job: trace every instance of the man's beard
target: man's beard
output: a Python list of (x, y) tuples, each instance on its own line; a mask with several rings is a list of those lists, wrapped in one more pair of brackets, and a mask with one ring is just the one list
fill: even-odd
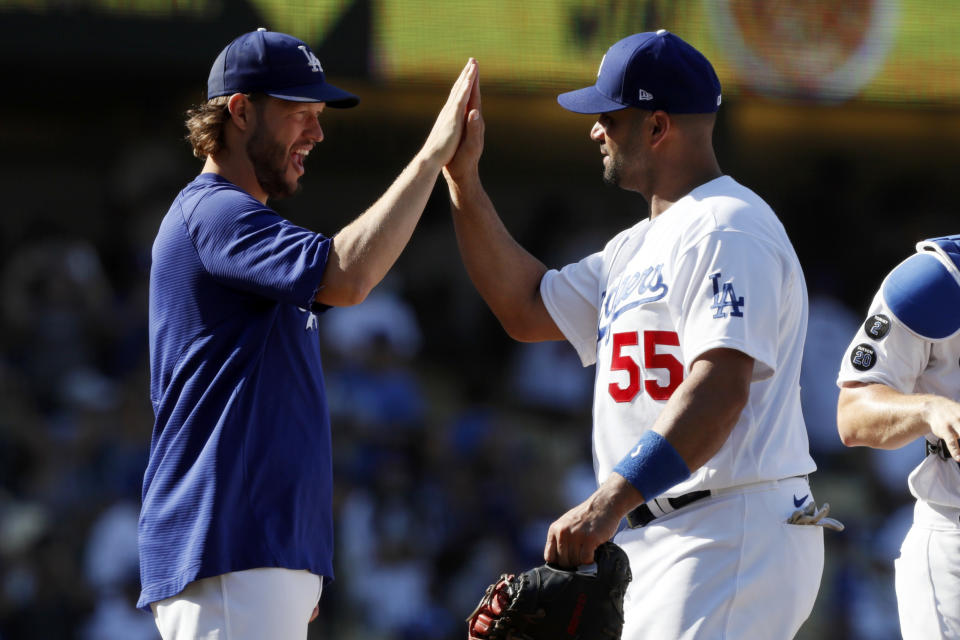
[(620, 160), (621, 156), (608, 156), (609, 162), (604, 166), (603, 177), (603, 181), (606, 185), (611, 186), (618, 187), (620, 184), (622, 172), (622, 163)]
[(270, 140), (267, 135), (266, 128), (262, 124), (257, 126), (246, 146), (246, 152), (251, 161), (258, 182), (268, 197), (276, 199), (290, 196), (299, 191), (301, 186), (297, 180), (291, 183), (286, 180), (287, 165), (289, 160), (288, 150), (281, 145)]

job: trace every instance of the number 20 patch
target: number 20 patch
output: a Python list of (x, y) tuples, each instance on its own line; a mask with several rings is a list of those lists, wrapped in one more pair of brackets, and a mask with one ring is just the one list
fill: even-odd
[(851, 363), (854, 368), (860, 371), (866, 371), (872, 368), (876, 362), (876, 352), (874, 348), (867, 344), (859, 344), (852, 350), (851, 357)]

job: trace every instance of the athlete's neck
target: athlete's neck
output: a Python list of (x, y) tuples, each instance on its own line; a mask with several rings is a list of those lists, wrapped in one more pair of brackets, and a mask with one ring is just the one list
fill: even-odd
[(676, 183), (669, 188), (662, 189), (653, 193), (648, 199), (650, 206), (650, 216), (651, 220), (664, 213), (676, 202), (690, 193), (694, 189), (724, 175), (718, 165), (708, 170), (691, 176), (685, 181)]
[(268, 197), (257, 179), (251, 162), (245, 153), (237, 153), (231, 154), (224, 149), (213, 155), (207, 157), (202, 172), (207, 173), (213, 173), (219, 175), (245, 191), (265, 205)]

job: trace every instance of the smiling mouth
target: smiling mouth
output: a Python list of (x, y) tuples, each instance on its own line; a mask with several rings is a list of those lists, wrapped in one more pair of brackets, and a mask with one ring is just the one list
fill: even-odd
[(294, 165), (300, 175), (304, 174), (305, 169), (305, 161), (310, 152), (309, 148), (301, 149), (295, 151), (291, 154)]

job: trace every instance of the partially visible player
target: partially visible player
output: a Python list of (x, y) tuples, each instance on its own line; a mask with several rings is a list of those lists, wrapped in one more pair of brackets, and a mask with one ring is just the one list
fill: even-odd
[(845, 445), (894, 450), (923, 438), (927, 454), (907, 478), (910, 491), (916, 498), (913, 524), (902, 544), (900, 557), (895, 561), (895, 581), (902, 636), (906, 640), (925, 640), (960, 637), (960, 416), (960, 235), (919, 242), (916, 253), (889, 272), (870, 307), (868, 317), (848, 348), (839, 371), (838, 430)]
[(599, 146), (605, 182), (640, 193), (649, 204), (649, 215), (614, 237), (603, 249), (558, 271), (550, 270), (516, 243), (501, 222), (478, 177), (483, 131), (478, 88), (473, 90), (464, 141), (446, 171), (460, 251), (472, 281), (512, 338), (524, 341), (569, 340), (585, 365), (596, 364), (593, 445), (598, 491), (550, 525), (544, 559), (567, 566), (590, 563), (597, 545), (613, 537), (624, 516), (630, 525), (614, 539), (629, 555), (634, 578), (625, 598), (624, 639), (761, 638), (771, 640), (792, 638), (813, 609), (824, 561), (822, 528), (788, 523), (798, 508), (815, 512), (807, 475), (814, 470), (800, 405), (799, 375), (807, 318), (807, 293), (800, 265), (782, 224), (762, 198), (721, 172), (711, 143), (721, 85), (708, 59), (676, 35), (663, 30), (632, 35), (612, 45), (602, 60), (595, 85), (558, 96), (559, 103), (570, 111), (599, 115), (590, 135)]
[(383, 196), (331, 239), (295, 225), (268, 208), (266, 201), (295, 193), (307, 156), (324, 137), (319, 121), (326, 107), (354, 107), (358, 98), (327, 83), (321, 63), (305, 43), (288, 35), (259, 29), (236, 38), (219, 54), (208, 76), (208, 102), (192, 112), (187, 123), (196, 156), (206, 159), (202, 171), (174, 200), (154, 240), (150, 285), (151, 398), (156, 418), (144, 482), (139, 530), (142, 588), (138, 606), (151, 609), (164, 639), (220, 638), (225, 640), (304, 639), (324, 583), (333, 577), (332, 472), (330, 429), (319, 350), (317, 314), (329, 307), (360, 303), (391, 267), (410, 238), (441, 170), (458, 146), (476, 68), (472, 59), (463, 69), (422, 148)]

